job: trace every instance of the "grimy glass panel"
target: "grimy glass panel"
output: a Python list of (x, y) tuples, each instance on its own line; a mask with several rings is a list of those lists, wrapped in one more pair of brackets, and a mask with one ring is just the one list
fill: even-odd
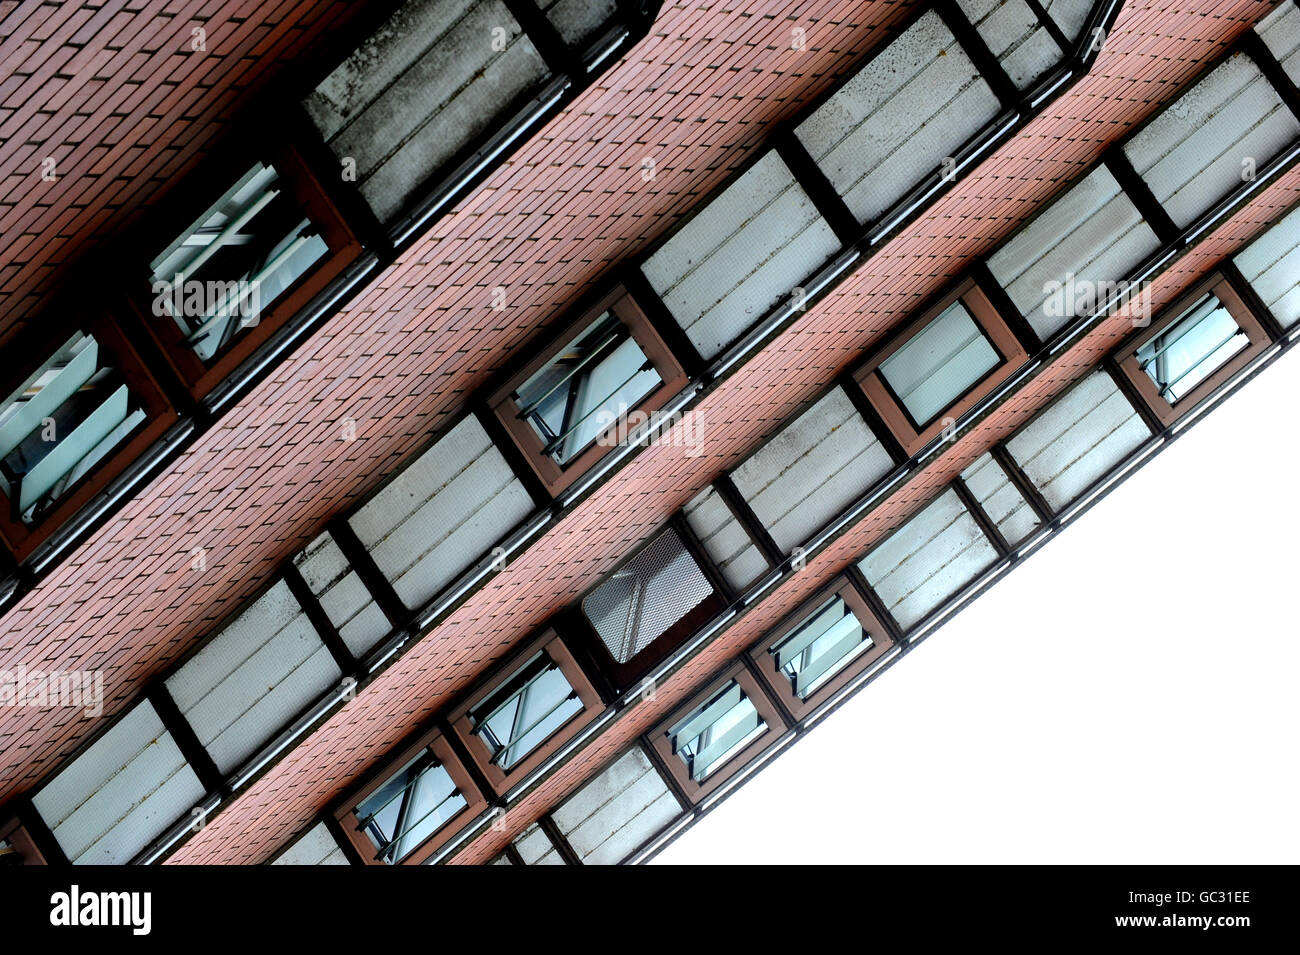
[(738, 683), (731, 681), (708, 701), (699, 707), (669, 730), (673, 751), (687, 766), (691, 779), (699, 783), (766, 730), (766, 725)]
[(482, 740), (492, 754), (492, 762), (507, 771), (554, 733), (566, 722), (583, 709), (583, 704), (559, 667), (543, 652), (539, 652), (506, 680), (503, 685), (470, 713), (474, 734)]
[(132, 397), (118, 370), (102, 366), (98, 343), (93, 336), (78, 332), (0, 406), (0, 486), (11, 502), (16, 502), (22, 519), (31, 524), (145, 419), (144, 411), (132, 408)]
[(859, 655), (873, 645), (873, 640), (841, 597), (836, 595), (824, 604), (769, 650), (799, 698), (805, 700)]
[(398, 862), (432, 835), (467, 804), (443, 766), (426, 750), (401, 768), (385, 783), (354, 809), (357, 827), (369, 836), (378, 851), (375, 857), (391, 864)]
[(882, 363), (879, 371), (919, 427), (924, 427), (999, 364), (1000, 356), (964, 305), (959, 300), (950, 306)]
[(1162, 397), (1173, 405), (1249, 344), (1248, 336), (1235, 322), (1228, 310), (1216, 296), (1209, 294), (1189, 309), (1183, 316), (1142, 346), (1137, 353), (1139, 366), (1157, 386)]
[(258, 163), (151, 263), (154, 298), (153, 314), (174, 321), (199, 359), (207, 361), (245, 329), (257, 325), (261, 309), (280, 296), (327, 252), (327, 244), (282, 186), (275, 168)]
[(580, 334), (544, 367), (536, 373), (512, 396), (519, 408), (519, 417), (528, 421), (545, 443), (543, 451), (562, 466), (594, 442), (606, 429), (651, 393), (663, 380), (632, 337), (627, 327), (611, 312), (606, 312), (597, 322)]

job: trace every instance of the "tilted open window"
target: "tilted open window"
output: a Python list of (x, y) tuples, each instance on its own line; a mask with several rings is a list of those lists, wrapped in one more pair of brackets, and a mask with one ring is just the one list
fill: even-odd
[(366, 864), (417, 864), (432, 854), (484, 808), (487, 802), (477, 791), (446, 740), (435, 730), (394, 759), (335, 814), (342, 830)]
[(688, 377), (636, 303), (621, 289), (615, 289), (589, 310), (561, 336), (557, 344), (545, 350), (492, 396), (490, 405), (550, 492), (562, 491), (615, 446), (625, 443), (636, 424), (634, 414), (647, 415), (659, 408), (684, 386)]
[(776, 628), (775, 637), (762, 642), (750, 652), (768, 684), (795, 717), (802, 719), (879, 658), (893, 645), (893, 638), (850, 580), (842, 578), (819, 596), (813, 598)]
[(894, 338), (855, 375), (868, 398), (909, 455), (919, 451), (944, 430), (945, 419), (956, 420), (1014, 372), (1028, 358), (1024, 348), (975, 282), (968, 279)]
[(603, 703), (573, 656), (553, 630), (547, 631), (517, 656), (517, 662), (454, 710), (449, 717), (453, 730), (468, 749), (473, 761), (501, 795), (602, 712)]
[(1118, 359), (1122, 371), (1162, 422), (1169, 425), (1186, 413), (1268, 346), (1270, 337), (1229, 283), (1216, 275), (1169, 308), (1158, 321), (1125, 346)]

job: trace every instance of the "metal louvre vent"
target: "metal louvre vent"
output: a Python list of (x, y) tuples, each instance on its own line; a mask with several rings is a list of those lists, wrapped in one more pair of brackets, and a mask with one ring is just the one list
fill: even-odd
[(582, 609), (617, 663), (626, 663), (713, 593), (713, 588), (674, 530), (670, 529), (662, 533), (636, 557), (611, 575), (582, 601)]

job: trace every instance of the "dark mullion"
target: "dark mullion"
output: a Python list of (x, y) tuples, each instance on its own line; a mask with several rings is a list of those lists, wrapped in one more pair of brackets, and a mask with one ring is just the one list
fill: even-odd
[(524, 487), (534, 505), (539, 509), (551, 506), (553, 498), (523, 452), (494, 412), (479, 402), (474, 402), (472, 413), (496, 450), (501, 454), (514, 476)]
[(1013, 559), (1013, 549), (1001, 531), (964, 481), (959, 475), (950, 485), (1002, 559)]
[(295, 563), (291, 560), (286, 563), (282, 573), (283, 579), (342, 673), (346, 675), (354, 673), (357, 668), (357, 662), (326, 613), (318, 598), (312, 591)]
[(769, 676), (763, 672), (759, 664), (749, 652), (742, 652), (739, 659), (745, 669), (755, 681), (760, 691), (764, 696), (776, 709), (782, 718), (785, 725), (781, 727), (768, 727), (779, 732), (793, 730), (797, 732), (801, 731), (801, 725), (800, 721), (791, 710), (787, 702), (779, 693), (773, 692), (768, 683)]
[(901, 644), (905, 641), (907, 634), (889, 610), (866, 578), (856, 560), (845, 569), (845, 574), (872, 611), (881, 622), (896, 645)]
[(25, 794), (18, 797), (8, 805), (22, 827), (35, 844), (38, 850), (44, 858), (47, 865), (54, 866), (71, 866), (71, 862), (44, 819), (36, 809), (30, 797)]
[(1045, 344), (1003, 287), (992, 274), (986, 260), (981, 259), (971, 267), (970, 273), (980, 291), (988, 300), (1005, 324), (1009, 327), (1028, 355), (1036, 355)]
[(404, 626), (412, 615), (405, 606), (391, 583), (381, 570), (346, 519), (340, 518), (331, 522), (328, 529), (333, 539), (348, 561), (352, 569), (359, 577), (394, 629)]
[(1102, 164), (1114, 177), (1125, 195), (1134, 203), (1140, 214), (1155, 233), (1162, 246), (1178, 248), (1184, 241), (1184, 230), (1176, 224), (1129, 160), (1121, 145), (1107, 151)]
[(655, 331), (663, 340), (690, 380), (698, 380), (707, 367), (707, 363), (698, 350), (639, 267), (628, 261), (619, 267), (616, 274), (620, 285), (630, 296)]
[(696, 560), (715, 591), (722, 595), (728, 604), (733, 602), (740, 596), (726, 579), (722, 571), (686, 519), (684, 511), (678, 511), (669, 520), (669, 526), (675, 530), (689, 554)]
[(454, 731), (444, 715), (439, 715), (434, 721), (434, 725), (447, 743), (473, 784), (487, 801), (490, 809), (501, 808), (501, 803), (496, 801), (496, 791), (471, 754), (464, 740)]
[(1038, 20), (1040, 24), (1049, 34), (1065, 56), (1071, 56), (1074, 51), (1073, 46), (1059, 26), (1050, 16), (1039, 0), (1023, 0)]
[(191, 725), (184, 719), (164, 682), (159, 680), (146, 690), (145, 697), (151, 704), (183, 756), (207, 792), (228, 796), (231, 791), (229, 785), (210, 755), (203, 746)]
[(351, 865), (363, 865), (368, 864), (344, 830), (342, 824), (331, 814), (326, 813), (322, 820), (327, 830)]
[(694, 806), (675, 777), (663, 763), (657, 751), (646, 736), (637, 737), (637, 743), (643, 753), (668, 790), (672, 793), (682, 810), (687, 813), (694, 813)]
[(1275, 342), (1285, 337), (1286, 331), (1269, 306), (1264, 302), (1250, 282), (1244, 277), (1231, 257), (1223, 260), (1218, 269), (1233, 289), (1242, 299), (1248, 310), (1265, 329), (1271, 341)]
[(777, 137), (773, 148), (792, 173), (797, 183), (809, 197), (818, 211), (831, 227), (843, 247), (847, 249), (863, 238), (863, 229), (847, 205), (796, 134), (791, 130)]
[(511, 862), (514, 866), (525, 866), (526, 864), (518, 850), (511, 841), (504, 849), (503, 853)]
[(543, 59), (552, 74), (569, 76), (577, 80), (585, 74), (580, 58), (572, 53), (555, 27), (532, 0), (501, 0)]
[(1022, 97), (999, 60), (993, 53), (971, 22), (953, 0), (937, 0), (934, 8), (982, 77), (991, 89), (1004, 109), (1019, 113), (1022, 103)]
[[(890, 429), (867, 397), (861, 386), (851, 373), (846, 372), (837, 378), (835, 384), (841, 387), (870, 430), (885, 449), (895, 466), (907, 463), (911, 458), (896, 435)], [(892, 389), (882, 376), (881, 381), (892, 394)], [(907, 414), (900, 401), (899, 406)]]
[(1129, 403), (1154, 436), (1167, 436), (1168, 429), (1137, 391), (1133, 384), (1120, 368), (1114, 356), (1109, 355), (1100, 362), (1100, 367), (1106, 371)]
[(552, 818), (550, 814), (546, 812), (537, 821), (538, 826), (547, 836), (558, 853), (567, 865), (580, 866), (584, 864)]
[(990, 454), (1035, 513), (1041, 525), (1052, 528), (1056, 523), (1056, 517), (1052, 508), (1009, 451), (1005, 443), (999, 442), (990, 449)]
[(730, 474), (722, 474), (713, 482), (712, 487), (766, 559), (770, 567), (779, 565), (786, 556), (748, 503), (741, 494)]
[(1294, 116), (1300, 120), (1300, 91), (1267, 45), (1255, 30), (1251, 29), (1240, 38), (1241, 50), (1254, 62)]

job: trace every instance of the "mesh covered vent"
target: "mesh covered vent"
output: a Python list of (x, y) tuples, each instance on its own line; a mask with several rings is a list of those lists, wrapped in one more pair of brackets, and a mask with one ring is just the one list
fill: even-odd
[(583, 611), (616, 662), (626, 663), (712, 594), (714, 589), (675, 531), (670, 529), (662, 533), (634, 558), (612, 574), (582, 601)]

